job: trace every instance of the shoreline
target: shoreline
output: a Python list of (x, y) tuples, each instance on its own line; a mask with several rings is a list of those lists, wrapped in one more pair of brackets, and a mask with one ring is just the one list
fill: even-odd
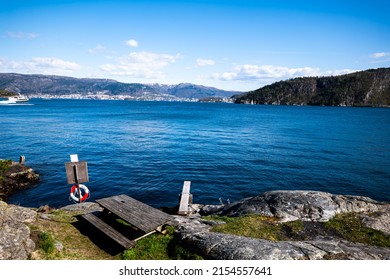
[[(346, 239), (334, 233), (320, 230), (335, 218), (348, 220), (352, 217), (366, 228), (372, 229), (390, 242), (390, 204), (376, 201), (367, 197), (334, 195), (329, 193), (309, 191), (269, 191), (254, 197), (246, 198), (227, 205), (208, 205), (192, 204), (192, 214), (185, 216), (174, 215), (174, 221), (169, 224), (175, 228), (174, 239), (191, 253), (198, 255), (205, 259), (235, 260), (251, 259), (390, 259), (390, 243), (384, 247), (363, 244)], [(87, 213), (99, 214), (102, 210), (98, 204), (91, 202), (70, 205), (56, 209), (49, 206), (44, 206), (37, 209), (8, 204), (0, 200), (0, 235), (5, 243), (0, 244), (5, 250), (0, 255), (0, 259), (45, 259), (36, 236), (43, 232), (51, 234), (58, 247), (50, 258), (61, 259), (118, 259), (122, 254), (110, 255), (95, 244), (96, 240), (89, 235), (94, 233), (80, 227), (79, 215)], [(215, 227), (241, 220), (252, 218), (244, 226), (255, 226), (262, 219), (269, 225), (287, 234), (285, 241), (251, 237), (246, 235), (215, 232)], [(82, 246), (87, 246), (90, 253), (84, 255), (85, 249), (78, 248), (82, 251), (71, 256), (67, 253), (74, 240), (84, 240)], [(302, 228), (292, 235), (288, 227), (297, 222)], [(6, 224), (8, 229), (4, 230)]]
[[(205, 259), (382, 259), (390, 259), (390, 203), (377, 201), (368, 197), (349, 195), (340, 195), (318, 191), (296, 190), (276, 190), (262, 193), (257, 196), (249, 197), (228, 204), (212, 205), (190, 204), (190, 215), (177, 215), (176, 207), (163, 207), (163, 211), (168, 213), (174, 217), (174, 222), (169, 224), (176, 230), (173, 238), (193, 255), (198, 255)], [(10, 204), (0, 200), (0, 240), (4, 240), (0, 245), (3, 249), (0, 255), (0, 259), (44, 259), (51, 256), (42, 255), (39, 238), (42, 233), (52, 235), (56, 245), (55, 258), (62, 259), (118, 259), (120, 255), (113, 256), (101, 250), (90, 237), (91, 232), (80, 227), (79, 215), (87, 213), (100, 214), (103, 209), (94, 202), (86, 202), (79, 204), (72, 204), (58, 208), (53, 208), (47, 205), (36, 208)], [(6, 176), (2, 183), (7, 182), (9, 186), (17, 186), (10, 190), (20, 190), (38, 182), (40, 176), (30, 168), (21, 163), (5, 161), (8, 169), (1, 174)], [(342, 224), (354, 223), (349, 231), (360, 231), (374, 241), (370, 234), (379, 235), (386, 245), (382, 247), (359, 243), (325, 227), (335, 219), (340, 220)], [(67, 248), (75, 245), (67, 240), (70, 235), (76, 240), (84, 240), (92, 254), (83, 254), (83, 248), (74, 256), (68, 256)], [(225, 231), (215, 232), (216, 228), (242, 221), (246, 221), (241, 227), (254, 227), (247, 233)], [(262, 231), (263, 226), (271, 228), (276, 237), (252, 236), (255, 231)]]

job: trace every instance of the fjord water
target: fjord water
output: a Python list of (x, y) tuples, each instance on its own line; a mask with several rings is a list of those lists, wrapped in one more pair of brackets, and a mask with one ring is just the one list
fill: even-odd
[(183, 181), (192, 180), (191, 191), (194, 196), (194, 203), (211, 204), (237, 200), (271, 190), (314, 190), (335, 193), (367, 196), (382, 201), (390, 201), (390, 108), (376, 108), (268, 106), (204, 103), (108, 101), (86, 100), (44, 100), (36, 99), (30, 101), (34, 106), (0, 106), (0, 125), (1, 129), (0, 158), (10, 158), (17, 161), (20, 155), (26, 156), (26, 164), (41, 174), (41, 181), (37, 186), (18, 192), (9, 198), (10, 203), (36, 207), (47, 204), (56, 207), (73, 203), (68, 200), (70, 187), (67, 183), (64, 164), (69, 161), (69, 154), (78, 154), (79, 159), (88, 161), (90, 183), (85, 183), (92, 193), (89, 201), (113, 195), (126, 194), (155, 207), (172, 206), (177, 204)]

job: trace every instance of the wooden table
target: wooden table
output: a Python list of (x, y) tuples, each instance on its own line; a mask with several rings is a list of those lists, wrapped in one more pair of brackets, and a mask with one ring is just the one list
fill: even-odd
[(121, 195), (114, 196), (96, 200), (96, 202), (100, 205), (105, 209), (113, 213), (125, 221), (146, 233), (146, 234), (154, 231), (173, 219), (173, 217), (159, 210), (123, 194)]
[(126, 195), (119, 195), (96, 200), (97, 203), (103, 207), (105, 212), (111, 212), (133, 226), (140, 230), (140, 234), (137, 238), (130, 240), (120, 232), (92, 213), (89, 213), (82, 215), (83, 218), (126, 249), (135, 246), (136, 242), (140, 239), (157, 231), (162, 231), (162, 226), (173, 220), (173, 216), (167, 214), (157, 209), (145, 204)]

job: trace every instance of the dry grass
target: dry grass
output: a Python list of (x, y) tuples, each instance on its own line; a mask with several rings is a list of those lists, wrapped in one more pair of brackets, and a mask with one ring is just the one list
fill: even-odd
[(57, 241), (62, 244), (63, 249), (59, 251), (57, 249), (52, 252), (46, 252), (41, 248), (39, 248), (32, 254), (31, 259), (52, 260), (109, 260), (118, 259), (120, 256), (113, 256), (97, 246), (92, 242), (88, 236), (82, 234), (76, 226), (77, 222), (76, 213), (70, 213), (57, 210), (45, 215), (47, 215), (50, 219), (39, 219), (37, 222), (30, 226), (33, 240), (37, 243), (39, 233), (44, 232), (51, 235), (55, 241)]

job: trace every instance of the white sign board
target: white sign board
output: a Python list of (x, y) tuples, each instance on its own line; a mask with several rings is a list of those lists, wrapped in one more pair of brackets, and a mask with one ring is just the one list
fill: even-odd
[(69, 156), (71, 157), (70, 158), (71, 162), (78, 162), (79, 160), (78, 159), (78, 155), (77, 154), (73, 154)]

